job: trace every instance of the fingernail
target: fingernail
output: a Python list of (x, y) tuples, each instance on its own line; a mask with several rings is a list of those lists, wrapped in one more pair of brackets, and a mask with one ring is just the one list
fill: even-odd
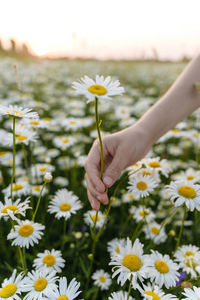
[(112, 178), (111, 178), (107, 176), (106, 175), (103, 179), (104, 184), (108, 185), (106, 186), (111, 186), (113, 182)]
[(101, 201), (101, 197), (99, 196), (97, 196), (97, 198), (100, 202)]

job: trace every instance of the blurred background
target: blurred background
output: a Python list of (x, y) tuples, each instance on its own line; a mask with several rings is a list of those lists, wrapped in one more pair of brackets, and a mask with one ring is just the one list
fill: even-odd
[(8, 0), (0, 2), (0, 56), (26, 57), (27, 56), (47, 58), (76, 58), (115, 59), (120, 60), (125, 59), (130, 60), (171, 60), (176, 61), (187, 60), (194, 56), (200, 50), (200, 22), (199, 18), (200, 6), (200, 0), (103, 0), (99, 1), (95, 0)]

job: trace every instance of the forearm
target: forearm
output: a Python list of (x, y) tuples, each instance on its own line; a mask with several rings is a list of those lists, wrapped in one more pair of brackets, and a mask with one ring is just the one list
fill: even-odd
[(196, 82), (200, 82), (200, 55), (192, 60), (172, 86), (164, 96), (143, 115), (141, 119), (137, 122), (137, 126), (145, 130), (149, 137), (149, 142), (152, 144), (156, 142), (159, 138), (169, 130), (173, 128), (176, 124), (185, 118), (200, 106), (200, 95), (197, 91), (195, 85)]

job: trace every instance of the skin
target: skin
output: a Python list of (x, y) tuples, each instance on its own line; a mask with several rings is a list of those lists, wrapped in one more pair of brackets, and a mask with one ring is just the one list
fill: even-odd
[(108, 204), (108, 197), (106, 192), (106, 188), (111, 187), (119, 177), (121, 173), (124, 169), (140, 160), (146, 155), (153, 145), (159, 138), (194, 111), (200, 106), (200, 95), (195, 86), (196, 82), (200, 82), (200, 54), (191, 61), (166, 94), (159, 99), (135, 124), (119, 132), (106, 136), (102, 138), (104, 157), (104, 173), (102, 181), (100, 178), (100, 151), (97, 139), (93, 144), (88, 155), (85, 165), (85, 177), (87, 184), (87, 188), (88, 198), (93, 209), (98, 210), (100, 207), (100, 202), (105, 205)]

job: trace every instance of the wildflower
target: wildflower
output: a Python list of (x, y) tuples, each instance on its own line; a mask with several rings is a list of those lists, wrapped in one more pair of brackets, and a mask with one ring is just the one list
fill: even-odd
[(15, 225), (13, 230), (13, 228), (12, 228), (10, 233), (9, 233), (7, 238), (8, 240), (13, 239), (12, 244), (12, 245), (29, 248), (29, 246), (33, 246), (35, 244), (33, 243), (38, 243), (38, 240), (42, 238), (41, 237), (43, 234), (42, 230), (46, 229), (45, 228), (45, 226), (41, 225), (42, 224), (31, 222), (33, 221), (26, 220), (24, 221), (18, 220), (18, 225)]
[(185, 288), (183, 293), (182, 294), (186, 297), (181, 299), (185, 300), (199, 300), (200, 296), (200, 288), (199, 288), (195, 286), (192, 287), (194, 288)]
[(44, 251), (44, 253), (38, 253), (33, 265), (34, 266), (36, 270), (44, 270), (44, 269), (48, 270), (49, 274), (51, 271), (60, 272), (61, 272), (65, 264), (65, 260), (63, 259), (61, 255), (61, 251), (52, 249), (51, 251), (47, 250)]
[(175, 295), (169, 294), (165, 294), (163, 290), (157, 286), (153, 286), (150, 284), (146, 285), (148, 286), (144, 285), (143, 284), (143, 288), (144, 289), (140, 288), (140, 292), (143, 297), (143, 299), (150, 300), (170, 300), (174, 299), (178, 300), (178, 299)]
[(98, 212), (97, 218), (96, 218), (96, 214), (97, 212), (95, 210), (91, 210), (87, 212), (84, 215), (84, 220), (87, 225), (94, 226), (95, 220), (96, 220), (96, 228), (100, 228), (103, 224), (105, 220), (105, 216), (99, 211)]
[(144, 176), (140, 174), (141, 175), (136, 175), (131, 177), (129, 182), (128, 191), (134, 194), (139, 197), (145, 197), (149, 195), (154, 189), (157, 185), (156, 181), (151, 177), (152, 176), (146, 175)]
[(111, 282), (110, 275), (103, 270), (97, 270), (92, 276), (93, 281), (94, 279), (94, 284), (100, 287), (101, 290), (108, 290), (110, 285), (111, 285)]
[(127, 238), (127, 242), (124, 248), (120, 247), (120, 253), (116, 254), (111, 257), (111, 262), (108, 264), (113, 265), (114, 265), (116, 270), (114, 272), (112, 276), (113, 277), (114, 277), (119, 274), (119, 276), (116, 282), (121, 283), (122, 287), (128, 278), (129, 281), (132, 275), (132, 283), (135, 288), (137, 284), (137, 280), (143, 281), (144, 278), (147, 278), (148, 264), (148, 256), (143, 254), (143, 244), (140, 243), (138, 239), (136, 239), (133, 245), (129, 238)]
[(153, 222), (149, 224), (144, 228), (144, 234), (145, 232), (146, 239), (151, 239), (155, 244), (159, 244), (165, 242), (167, 238), (167, 236), (164, 230), (164, 228), (160, 228), (162, 227), (156, 222)]
[(61, 219), (59, 218), (64, 217), (66, 220), (70, 218), (73, 213), (74, 215), (77, 211), (78, 210), (82, 208), (82, 205), (80, 201), (77, 196), (72, 193), (74, 192), (69, 191), (66, 189), (62, 189), (58, 190), (53, 198), (50, 202), (48, 209), (48, 212), (52, 214), (56, 213), (56, 218)]
[(32, 112), (32, 109), (24, 108), (20, 107), (16, 105), (9, 105), (8, 107), (1, 105), (0, 106), (0, 115), (7, 115), (18, 118), (23, 118), (38, 119), (39, 117), (37, 113), (36, 112)]
[(0, 204), (0, 218), (3, 217), (7, 220), (10, 215), (15, 215), (19, 214), (23, 216), (25, 216), (25, 211), (31, 207), (29, 207), (30, 199), (28, 198), (22, 202), (21, 201), (20, 203), (21, 199), (17, 199), (16, 201), (12, 202), (12, 200), (7, 198), (6, 197), (4, 205), (1, 201)]
[(125, 247), (126, 243), (126, 240), (125, 239), (121, 239), (115, 238), (116, 239), (112, 239), (109, 243), (108, 241), (108, 245), (107, 249), (110, 254), (110, 256), (114, 256), (115, 254), (120, 253), (120, 248), (123, 247), (121, 248)]
[(143, 206), (139, 206), (137, 209), (135, 206), (132, 206), (130, 209), (130, 213), (132, 214), (134, 219), (135, 219), (137, 223), (141, 221), (147, 222), (148, 223), (152, 221), (155, 217), (155, 215), (150, 208), (147, 208)]
[[(110, 300), (127, 300), (128, 297), (128, 293), (123, 291), (119, 291), (117, 292), (113, 292), (109, 298), (107, 299)], [(131, 296), (129, 296), (129, 300), (133, 300), (135, 299)]]
[(5, 279), (3, 283), (2, 282), (2, 286), (0, 289), (0, 298), (1, 300), (5, 299), (10, 300), (18, 300), (22, 298), (18, 295), (21, 295), (23, 283), (23, 275), (21, 272), (16, 278), (16, 272), (17, 274), (16, 268), (9, 279)]
[(53, 180), (53, 176), (52, 175), (50, 172), (46, 172), (43, 178), (44, 180), (44, 182), (49, 183)]
[(96, 79), (95, 81), (91, 79), (87, 76), (82, 77), (80, 81), (81, 82), (74, 82), (73, 81), (72, 86), (76, 91), (79, 94), (85, 95), (88, 100), (87, 103), (94, 101), (95, 96), (98, 100), (99, 98), (100, 102), (104, 102), (107, 100), (111, 100), (111, 97), (116, 95), (120, 95), (124, 92), (124, 88), (120, 87), (120, 83), (118, 80), (112, 81), (110, 76), (107, 77), (96, 75)]

